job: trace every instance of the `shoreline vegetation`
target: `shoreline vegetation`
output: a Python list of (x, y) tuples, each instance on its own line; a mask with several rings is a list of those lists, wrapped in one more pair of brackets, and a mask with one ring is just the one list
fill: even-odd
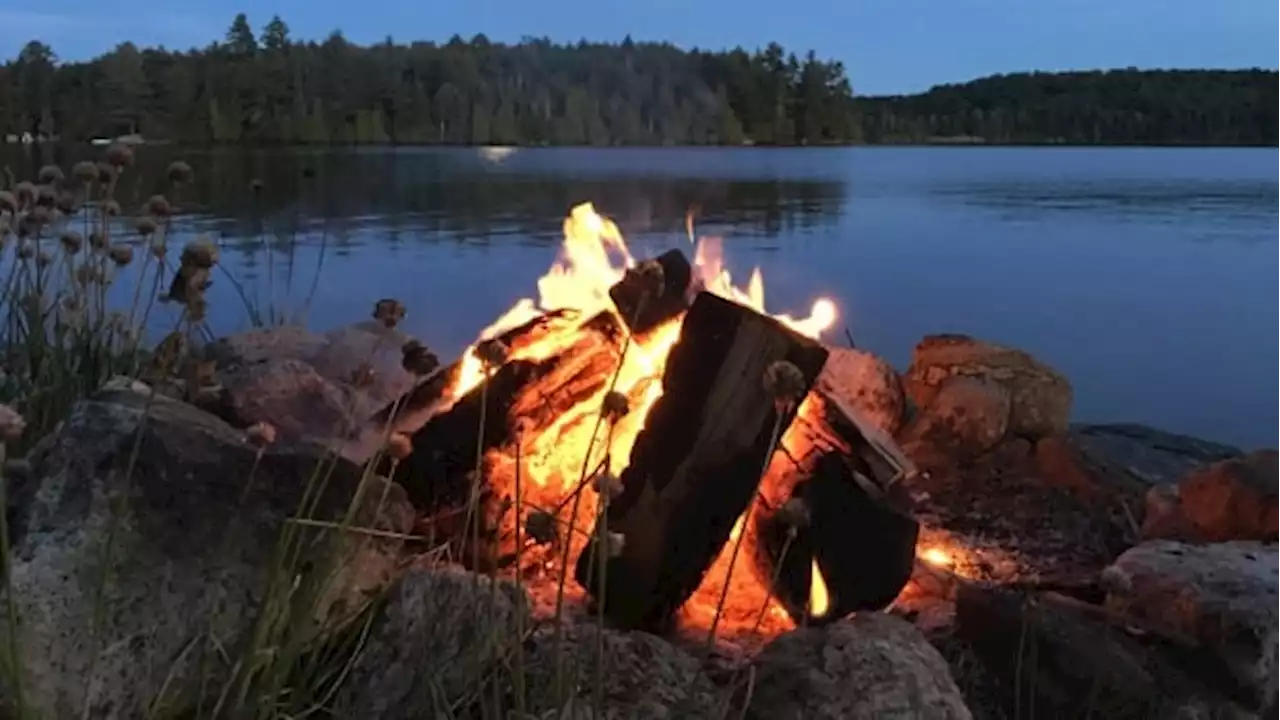
[(256, 34), (245, 15), (239, 14), (221, 40), (188, 52), (139, 47), (128, 42), (88, 62), (59, 62), (54, 48), (34, 40), (0, 68), (0, 141), (102, 142), (125, 137), (190, 146), (214, 145), (693, 146), (841, 146), (845, 145), (1014, 146), (1277, 146), (1277, 71), (1268, 70), (1117, 70), (997, 75), (908, 95), (859, 96), (842, 63), (789, 51), (775, 43), (759, 50), (685, 50), (666, 43), (640, 42), (560, 44), (529, 37), (516, 44), (494, 43), (482, 35), (436, 42), (353, 44), (336, 31), (320, 42), (292, 40), (286, 22), (275, 16)]

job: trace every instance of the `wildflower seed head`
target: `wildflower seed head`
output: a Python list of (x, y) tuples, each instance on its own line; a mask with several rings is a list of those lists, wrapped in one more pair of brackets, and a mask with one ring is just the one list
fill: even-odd
[(496, 338), (480, 342), (476, 349), (476, 356), (486, 367), (491, 369), (500, 367), (505, 364), (510, 352), (508, 346), (499, 339)]
[(592, 489), (600, 495), (610, 498), (615, 498), (622, 494), (623, 487), (622, 482), (617, 475), (608, 471), (597, 474), (592, 481)]
[(101, 209), (107, 216), (114, 217), (120, 215), (121, 211), (121, 208), (117, 200), (111, 199), (107, 199), (101, 203)]
[(164, 260), (167, 255), (167, 244), (164, 238), (159, 236), (154, 236), (149, 244), (149, 248), (152, 255), (159, 260)]
[(18, 209), (18, 201), (16, 196), (10, 191), (0, 191), (0, 212), (15, 213)]
[(764, 388), (774, 399), (780, 405), (796, 403), (805, 391), (806, 382), (802, 372), (793, 364), (787, 361), (777, 361), (768, 366), (764, 375)]
[(172, 213), (173, 209), (168, 200), (162, 195), (157, 194), (150, 197), (145, 204), (143, 209), (152, 215), (160, 218), (167, 217)]
[(108, 253), (110, 258), (117, 267), (123, 267), (129, 265), (133, 259), (133, 250), (132, 246), (121, 244), (111, 246)]
[(49, 164), (40, 168), (37, 175), (38, 181), (43, 184), (50, 185), (59, 184), (65, 181), (65, 175), (62, 169), (58, 165)]
[(83, 246), (83, 238), (79, 232), (72, 230), (66, 230), (60, 236), (59, 241), (64, 251), (69, 255), (74, 255), (78, 253)]
[(37, 190), (36, 200), (36, 204), (42, 207), (51, 208), (55, 207), (58, 197), (57, 189), (50, 185), (40, 185)]
[(629, 411), (629, 401), (626, 395), (615, 390), (607, 393), (603, 400), (603, 411), (606, 418), (612, 422), (615, 422), (625, 416)]
[(408, 372), (417, 376), (424, 376), (434, 371), (439, 365), (439, 359), (424, 345), (415, 339), (411, 339), (402, 346), (402, 367)]
[(625, 547), (625, 542), (626, 538), (623, 533), (609, 531), (605, 537), (605, 550), (608, 558), (617, 558), (621, 556)]
[(76, 196), (72, 193), (64, 191), (59, 194), (56, 203), (58, 210), (67, 215), (74, 215), (79, 209), (80, 204)]
[(89, 235), (88, 242), (91, 249), (99, 251), (104, 249), (107, 244), (105, 236), (99, 230), (92, 230)]
[(264, 421), (261, 421), (249, 427), (246, 431), (246, 440), (253, 446), (259, 449), (263, 449), (275, 443), (277, 439), (277, 431), (274, 425)]
[(42, 251), (38, 251), (36, 258), (36, 263), (38, 267), (45, 268), (52, 264), (53, 258), (48, 252)]
[(170, 181), (175, 184), (181, 184), (189, 182), (192, 179), (193, 173), (191, 166), (186, 162), (181, 160), (175, 160), (168, 166), (167, 175)]
[(525, 527), (527, 533), (537, 544), (549, 544), (555, 541), (557, 537), (557, 522), (555, 516), (545, 511), (535, 510), (528, 514)]
[(6, 443), (17, 441), (22, 437), (26, 427), (26, 423), (22, 415), (7, 404), (0, 404), (0, 440)]
[(25, 217), (29, 221), (34, 224), (34, 228), (37, 230), (50, 222), (51, 218), (51, 213), (48, 207), (37, 205), (29, 210)]
[(157, 224), (154, 218), (147, 216), (141, 216), (135, 222), (135, 228), (139, 234), (145, 237), (151, 236), (157, 229)]
[(75, 277), (77, 282), (83, 286), (93, 285), (96, 279), (96, 268), (89, 264), (85, 263), (77, 267), (75, 271)]
[(103, 185), (108, 185), (114, 182), (119, 173), (115, 165), (105, 161), (101, 161), (96, 164), (97, 178), (98, 182)]
[(77, 162), (72, 169), (72, 174), (75, 179), (81, 183), (86, 185), (91, 183), (98, 178), (98, 170), (94, 162), (88, 160)]
[(189, 321), (197, 323), (204, 321), (207, 315), (208, 304), (203, 295), (197, 294), (187, 298), (185, 315)]
[(406, 307), (396, 299), (381, 299), (376, 303), (371, 316), (386, 328), (393, 328), (406, 316)]
[(388, 439), (387, 446), (387, 453), (394, 459), (398, 461), (403, 460), (409, 457), (413, 450), (411, 438), (404, 433), (398, 432), (393, 432)]
[(638, 265), (635, 271), (639, 278), (644, 292), (656, 295), (661, 293), (664, 282), (664, 271), (662, 265), (654, 260), (648, 260), (643, 262)]
[(183, 249), (180, 262), (183, 267), (206, 269), (212, 268), (218, 262), (219, 256), (217, 247), (207, 240), (201, 239), (188, 243)]
[(784, 503), (778, 511), (776, 516), (779, 521), (789, 528), (802, 529), (809, 525), (811, 515), (808, 505), (802, 498), (792, 497)]
[(19, 206), (24, 207), (30, 206), (35, 200), (37, 190), (35, 185), (29, 181), (21, 181), (14, 188), (14, 193), (18, 201)]
[(126, 145), (121, 143), (117, 143), (110, 146), (106, 151), (104, 157), (106, 162), (117, 169), (133, 165), (134, 157), (133, 149)]

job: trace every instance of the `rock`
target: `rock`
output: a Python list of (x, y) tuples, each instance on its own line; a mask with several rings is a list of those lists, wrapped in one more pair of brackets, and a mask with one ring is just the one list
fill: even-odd
[(1011, 402), (1008, 433), (1034, 441), (1041, 437), (1064, 432), (1067, 428), (1073, 398), (1071, 385), (1065, 377), (1025, 352), (964, 336), (964, 335), (928, 335), (915, 347), (910, 367), (902, 379), (907, 395), (918, 409), (926, 408), (936, 399), (946, 379), (956, 376), (978, 377), (1000, 384), (1008, 392)]
[(850, 619), (819, 628), (799, 629), (780, 636), (764, 648), (754, 663), (755, 679), (745, 717), (762, 720), (854, 719), (861, 718), (940, 719), (944, 718), (967, 719), (971, 716), (943, 658), (912, 625), (883, 613), (861, 613)]
[(1134, 718), (1175, 717), (1246, 717), (1246, 713), (1223, 692), (1204, 683), (1209, 675), (1194, 652), (1162, 642), (1159, 638), (1130, 632), (1107, 617), (1102, 608), (1050, 593), (1034, 595), (970, 582), (958, 588), (956, 606), (956, 636), (981, 666), (977, 676), (999, 678), (985, 689), (1009, 716)]
[(1150, 486), (1172, 484), (1188, 473), (1204, 465), (1241, 455), (1242, 451), (1233, 447), (1135, 424), (1082, 424), (1072, 426), (1068, 433), (1068, 441), (1089, 463), (1102, 469), (1105, 474), (1115, 477), (1126, 476), (1144, 492)]
[[(283, 438), (321, 442), (337, 449), (354, 462), (363, 463), (377, 448), (377, 443), (364, 436), (382, 436), (371, 427), (374, 416), (409, 391), (416, 379), (402, 367), (402, 348), (411, 337), (375, 322), (362, 322), (318, 335), (301, 328), (289, 326), (248, 331), (231, 336), (211, 345), (206, 352), (217, 364), (216, 379), (224, 389), (225, 419), (244, 426), (264, 420), (276, 426)], [(363, 442), (351, 442), (361, 436)]]
[(1148, 493), (1142, 531), (1144, 539), (1175, 539), (1196, 542), (1217, 542), (1233, 540), (1276, 541), (1278, 532), (1278, 458), (1276, 450), (1266, 450), (1218, 462), (1188, 474), (1175, 486), (1153, 487)]
[(1159, 540), (1146, 542), (1123, 553), (1100, 577), (1108, 594), (1106, 604), (1111, 610), (1172, 635), (1184, 637), (1202, 646), (1205, 656), (1214, 658), (1260, 706), (1275, 702), (1277, 682), (1276, 665), (1277, 637), (1277, 580), (1280, 569), (1276, 545), (1254, 542), (1238, 542), (1192, 545), (1174, 541)]
[[(576, 694), (569, 704), (579, 712), (551, 715), (556, 718), (591, 717), (582, 713), (591, 705), (600, 648), (598, 641), (603, 643), (603, 662), (601, 677), (603, 688), (603, 712), (595, 716), (599, 718), (625, 718), (638, 720), (718, 717), (728, 699), (700, 669), (700, 663), (692, 654), (660, 637), (640, 631), (601, 630), (591, 619), (583, 623), (567, 625), (563, 636), (565, 665), (576, 670), (575, 680)], [(542, 712), (564, 708), (555, 696), (557, 648), (555, 634), (548, 629), (538, 633), (524, 659), (530, 706)]]
[(436, 716), (436, 709), (461, 701), (483, 684), (494, 660), (518, 649), (518, 627), (528, 627), (528, 601), (513, 584), (454, 568), (433, 569), (425, 566), (412, 569), (396, 583), (373, 623), (363, 649), (341, 691), (338, 704), (342, 717), (382, 720)]
[(851, 348), (828, 347), (829, 356), (817, 381), (819, 389), (843, 401), (856, 410), (872, 425), (892, 437), (900, 427), (904, 416), (905, 398), (901, 380), (895, 370), (884, 360), (870, 353)]
[[(290, 625), (308, 635), (341, 622), (391, 579), (401, 541), (294, 525), (298, 561), (280, 568), (275, 558), (286, 518), (297, 516), (320, 457), (305, 448), (271, 450), (259, 456), (239, 432), (221, 420), (186, 404), (121, 388), (75, 404), (62, 428), (30, 456), (35, 487), (9, 508), (14, 518), (12, 584), (18, 605), (24, 693), (28, 706), (44, 717), (80, 717), (91, 668), (95, 679), (87, 718), (138, 718), (165, 686), (171, 699), (192, 694), (206, 631), (232, 652), (244, 637), (266, 592), (292, 592), (296, 607), (311, 607), (311, 617), (293, 617)], [(403, 533), (409, 529), (413, 513), (400, 487), (371, 478), (351, 524)], [(333, 520), (343, 517), (360, 485), (360, 471), (346, 462), (332, 460), (323, 491), (312, 493), (310, 518)], [(271, 577), (292, 579), (297, 587), (268, 585)], [(99, 638), (91, 631), (97, 617), (106, 618)], [(204, 667), (226, 667), (221, 660), (210, 659)]]
[[(955, 376), (944, 381), (929, 405), (920, 410), (903, 432), (904, 451), (911, 457), (923, 453), (942, 456), (953, 462), (971, 460), (994, 448), (1004, 437), (1010, 421), (1011, 405), (1010, 396), (1003, 386), (980, 377)], [(925, 466), (939, 464), (922, 457), (918, 462)]]

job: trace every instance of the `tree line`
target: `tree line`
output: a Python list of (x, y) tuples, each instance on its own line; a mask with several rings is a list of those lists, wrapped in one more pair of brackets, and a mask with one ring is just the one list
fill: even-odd
[(842, 63), (818, 58), (812, 51), (799, 56), (774, 43), (757, 50), (687, 51), (666, 43), (640, 42), (559, 44), (531, 37), (515, 44), (492, 43), (483, 35), (445, 42), (353, 44), (336, 31), (322, 41), (297, 41), (277, 15), (257, 33), (240, 13), (222, 40), (189, 52), (139, 47), (127, 42), (88, 62), (59, 62), (53, 48), (34, 40), (0, 68), (0, 134), (77, 140), (133, 134), (188, 144), (233, 143), (343, 143), (628, 145), (743, 144), (779, 145), (953, 141), (1274, 145), (1276, 141), (1276, 73), (1263, 71), (1113, 72), (1010, 75), (939, 87), (918, 95), (856, 99)]

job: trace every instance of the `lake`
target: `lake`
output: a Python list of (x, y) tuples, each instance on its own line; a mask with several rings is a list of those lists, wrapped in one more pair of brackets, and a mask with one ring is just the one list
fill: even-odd
[[(145, 149), (124, 187), (134, 201), (163, 188), (163, 167), (171, 157), (184, 157), (194, 166), (198, 181), (183, 199), (182, 231), (208, 233), (224, 244), (223, 266), (262, 303), (271, 285), (279, 303), (299, 310), (308, 296), (307, 321), (320, 328), (367, 318), (376, 298), (398, 297), (410, 308), (405, 326), (446, 356), (455, 353), (518, 298), (536, 295), (536, 280), (555, 258), (563, 219), (573, 205), (587, 200), (618, 223), (637, 257), (688, 244), (684, 217), (695, 208), (697, 234), (723, 237), (726, 262), (741, 284), (757, 264), (764, 272), (768, 310), (804, 313), (817, 295), (833, 296), (855, 341), (905, 369), (914, 343), (927, 332), (962, 332), (1024, 348), (1067, 373), (1076, 388), (1076, 416), (1079, 421), (1133, 421), (1249, 447), (1276, 444), (1277, 350), (1277, 151), (1273, 149), (933, 148), (780, 149), (524, 149), (494, 163), (467, 149), (196, 151)], [(235, 284), (220, 274), (212, 288), (215, 332), (229, 332), (248, 323)], [(59, 149), (34, 158), (25, 149), (3, 148), (5, 160), (17, 173), (51, 159), (68, 166), (91, 148)]]

